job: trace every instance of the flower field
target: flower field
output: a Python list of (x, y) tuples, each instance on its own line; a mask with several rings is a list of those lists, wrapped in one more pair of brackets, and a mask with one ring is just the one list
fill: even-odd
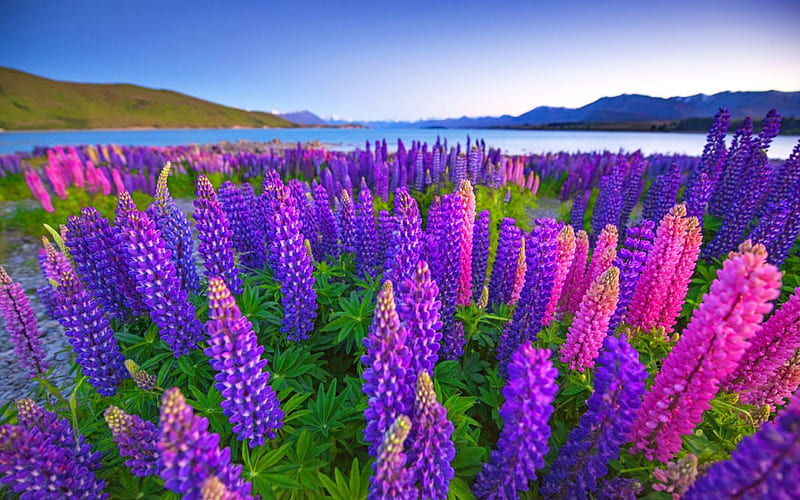
[[(800, 498), (800, 156), (800, 142), (785, 162), (768, 159), (769, 145), (780, 129), (780, 115), (771, 110), (757, 132), (749, 119), (726, 141), (731, 116), (723, 108), (717, 115), (702, 156), (644, 156), (639, 152), (554, 153), (510, 157), (480, 141), (463, 145), (402, 143), (391, 153), (385, 140), (347, 153), (300, 145), (284, 150), (86, 146), (48, 149), (0, 157), (0, 183), (5, 201), (34, 197), (37, 204), (26, 216), (49, 223), (38, 258), (45, 284), (32, 295), (14, 280), (13, 271), (0, 268), (0, 309), (20, 367), (36, 382), (34, 391), (0, 407), (0, 494), (22, 498), (359, 499)], [(72, 348), (69, 382), (52, 382), (53, 360), (42, 341), (34, 307), (39, 302), (60, 325)], [(556, 213), (538, 213), (538, 202), (558, 199)], [(193, 198), (191, 215), (179, 209), (176, 198)]]

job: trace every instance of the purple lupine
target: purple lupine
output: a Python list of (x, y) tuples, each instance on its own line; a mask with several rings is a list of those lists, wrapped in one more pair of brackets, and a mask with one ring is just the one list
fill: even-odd
[(429, 372), (424, 370), (418, 373), (416, 385), (416, 395), (413, 418), (413, 439), (409, 448), (409, 462), (413, 471), (413, 481), (419, 485), (421, 498), (436, 500), (444, 500), (447, 496), (449, 484), (455, 474), (451, 464), (455, 456), (455, 447), (452, 440), (453, 424), (448, 420), (446, 410), (437, 400), (433, 384)]
[(656, 222), (661, 220), (677, 202), (678, 193), (681, 186), (681, 169), (674, 160), (670, 165), (667, 175), (659, 175), (648, 193), (642, 215), (643, 219)]
[(259, 232), (253, 233), (254, 229), (258, 230), (252, 221), (253, 213), (248, 205), (240, 188), (229, 180), (222, 183), (218, 191), (218, 199), (230, 226), (232, 246), (240, 256), (240, 262), (244, 267), (252, 269), (260, 269), (266, 264), (263, 248), (263, 235)]
[[(259, 208), (259, 198), (255, 195), (254, 190), (252, 185), (248, 183), (243, 183), (239, 188), (246, 213), (244, 217), (247, 235), (247, 245), (248, 251), (246, 259), (243, 258), (243, 262), (250, 267), (256, 269), (262, 269), (266, 266), (267, 258), (265, 240), (265, 230), (266, 220), (263, 213)], [(306, 196), (304, 193), (303, 198), (306, 208), (304, 215), (309, 221), (304, 220), (304, 227), (308, 225), (310, 235), (308, 237), (312, 242), (315, 234), (314, 226), (311, 215), (311, 210)]]
[(534, 341), (542, 327), (545, 314), (555, 282), (557, 239), (560, 228), (555, 219), (542, 218), (536, 219), (534, 228), (526, 237), (525, 252), (526, 271), (522, 291), (511, 321), (505, 327), (498, 346), (498, 356), (502, 372), (520, 344), (528, 340)]
[(595, 500), (635, 500), (642, 491), (642, 483), (632, 478), (617, 477), (605, 483), (595, 497)]
[(763, 151), (768, 149), (773, 139), (779, 134), (781, 126), (781, 117), (776, 109), (770, 109), (767, 113), (762, 123), (762, 129), (758, 136), (758, 145)]
[(797, 480), (800, 475), (800, 394), (796, 394), (788, 406), (773, 421), (765, 423), (755, 434), (743, 438), (729, 460), (718, 462), (712, 465), (704, 476), (698, 479), (689, 489), (683, 498), (687, 500), (715, 498), (800, 498), (800, 484)]
[[(768, 200), (764, 205), (764, 213), (759, 222), (748, 237), (755, 242), (764, 244), (768, 252), (770, 262), (778, 266), (782, 265), (792, 249), (800, 233), (800, 197), (793, 195), (778, 201)], [(800, 178), (793, 183), (795, 188), (800, 189)]]
[(709, 131), (700, 164), (690, 178), (682, 200), (686, 205), (688, 215), (696, 217), (702, 222), (707, 205), (720, 178), (727, 156), (727, 151), (725, 143), (725, 137), (729, 127), (731, 116), (726, 108), (720, 108)]
[(198, 233), (198, 252), (203, 258), (205, 273), (207, 279), (213, 276), (222, 276), (232, 293), (239, 295), (242, 291), (242, 283), (235, 261), (232, 245), (233, 234), (231, 230), (229, 221), (224, 212), (211, 183), (204, 174), (199, 174), (197, 182), (196, 197), (194, 201), (195, 210), (193, 215)]
[(275, 438), (275, 431), (283, 426), (283, 413), (276, 395), (269, 383), (269, 372), (265, 371), (267, 360), (262, 358), (264, 347), (260, 345), (250, 322), (240, 311), (223, 280), (213, 276), (209, 281), (208, 299), (209, 303), (209, 319), (206, 325), (209, 346), (204, 350), (215, 372), (216, 387), (224, 398), (220, 405), (233, 427), (233, 431), (241, 442), (248, 438), (250, 447), (263, 446), (265, 438)]
[(528, 491), (528, 481), (536, 479), (536, 470), (544, 466), (544, 457), (548, 451), (548, 441), (551, 430), (547, 422), (554, 410), (552, 405), (557, 389), (555, 381), (557, 373), (550, 360), (551, 350), (533, 348), (530, 342), (523, 342), (513, 355), (508, 367), (508, 380), (502, 392), (505, 400), (499, 413), (504, 423), (496, 448), (491, 453), (489, 462), (485, 464), (475, 479), (473, 490), (479, 499), (504, 499), (517, 498), (520, 491)]
[(115, 236), (117, 231), (110, 224), (94, 207), (83, 207), (80, 216), (69, 216), (67, 224), (68, 232), (65, 241), (78, 273), (88, 290), (98, 303), (113, 318), (124, 318), (129, 312), (123, 286), (119, 286), (121, 279), (128, 276), (118, 275), (119, 267), (113, 258), (119, 247)]
[(150, 374), (139, 366), (136, 362), (130, 359), (126, 359), (124, 364), (129, 374), (138, 388), (144, 391), (151, 391), (155, 386), (157, 381), (155, 376)]
[(372, 195), (363, 177), (355, 209), (355, 246), (356, 268), (359, 276), (363, 278), (373, 273), (382, 258), (378, 254), (380, 244), (378, 240)]
[(170, 258), (173, 262), (182, 287), (190, 293), (196, 292), (199, 287), (199, 278), (197, 272), (193, 253), (194, 243), (192, 236), (192, 229), (187, 217), (175, 203), (169, 192), (167, 182), (171, 164), (167, 164), (163, 169), (158, 180), (155, 199), (148, 207), (146, 212), (161, 233), (167, 249), (170, 253)]
[(609, 332), (613, 332), (622, 321), (633, 296), (634, 291), (646, 263), (648, 254), (653, 245), (655, 224), (648, 220), (643, 220), (639, 225), (626, 229), (626, 238), (622, 247), (617, 253), (613, 266), (619, 269), (619, 296), (616, 309), (609, 323)]
[(474, 301), (478, 301), (481, 295), (483, 288), (487, 281), (486, 270), (487, 272), (490, 241), (490, 233), (489, 229), (490, 219), (490, 214), (489, 210), (482, 210), (476, 217), (474, 224), (472, 254), (472, 295)]
[(409, 369), (411, 358), (411, 353), (407, 345), (407, 330), (400, 323), (395, 306), (393, 287), (391, 281), (385, 281), (378, 295), (373, 323), (369, 334), (364, 340), (366, 351), (360, 360), (364, 366), (362, 391), (367, 395), (367, 406), (364, 413), (367, 424), (364, 430), (364, 436), (369, 446), (369, 455), (376, 457), (383, 437), (397, 417), (410, 414), (413, 403), (413, 375)]
[(208, 419), (194, 415), (193, 409), (186, 402), (178, 387), (168, 389), (164, 392), (160, 412), (160, 436), (157, 446), (159, 454), (157, 466), (160, 475), (164, 481), (164, 488), (182, 495), (184, 499), (200, 500), (202, 485), (207, 478), (215, 476), (230, 490), (249, 498), (251, 485), (240, 478), (242, 466), (232, 464), (230, 458), (230, 448), (219, 449), (220, 435), (208, 431)]
[(560, 450), (558, 457), (552, 465), (548, 474), (544, 479), (539, 492), (548, 498), (586, 498), (598, 489), (598, 480), (606, 475), (609, 461), (617, 459), (621, 448), (625, 443), (645, 388), (646, 370), (639, 360), (636, 352), (622, 335), (619, 339), (610, 335), (605, 339), (603, 350), (598, 359), (598, 366), (594, 378), (594, 391), (587, 402), (587, 409), (576, 428), (571, 432), (567, 442)]
[(391, 240), (387, 249), (387, 256), (384, 274), (384, 278), (398, 283), (413, 272), (414, 266), (421, 256), (423, 249), (423, 244), (420, 212), (416, 201), (405, 188), (400, 188), (395, 192), (394, 209), (394, 229)]
[(111, 431), (113, 439), (117, 444), (121, 456), (128, 457), (125, 464), (135, 476), (144, 477), (154, 475), (158, 472), (157, 466), (158, 454), (157, 446), (158, 434), (158, 429), (152, 422), (146, 421), (135, 415), (128, 414), (123, 410), (113, 405), (109, 405), (104, 412), (105, 420)]
[(439, 291), (436, 282), (431, 279), (431, 275), (428, 265), (423, 259), (417, 263), (414, 274), (398, 285), (396, 303), (399, 318), (406, 326), (408, 335), (407, 342), (411, 355), (409, 370), (411, 374), (417, 374), (421, 371), (433, 372), (440, 348), (442, 324), (439, 313), (441, 306), (438, 296)]
[(335, 219), (331, 209), (327, 190), (321, 185), (317, 185), (314, 190), (314, 216), (321, 234), (321, 241), (319, 254), (315, 254), (320, 261), (326, 258), (338, 259), (339, 253), (339, 249), (338, 245), (339, 235)]
[(67, 498), (107, 499), (109, 494), (103, 493), (105, 482), (95, 476), (95, 472), (102, 468), (101, 453), (92, 451), (90, 444), (86, 442), (84, 436), (76, 433), (67, 420), (38, 406), (30, 399), (17, 400), (18, 425), (5, 424), (0, 427), (0, 481), (23, 499), (59, 500)]
[(465, 342), (463, 334), (463, 324), (460, 328), (455, 316), (460, 274), (461, 243), (458, 236), (463, 223), (462, 204), (461, 197), (456, 193), (442, 196), (439, 231), (436, 237), (438, 244), (435, 258), (431, 256), (431, 274), (439, 289), (440, 312), (442, 323), (442, 341), (439, 359), (457, 359), (462, 355)]
[(570, 217), (570, 224), (574, 227), (576, 231), (583, 230), (585, 213), (587, 208), (589, 198), (591, 193), (584, 191), (577, 191), (573, 199), (573, 204)]
[(718, 181), (708, 207), (709, 213), (719, 216), (725, 216), (730, 213), (732, 206), (738, 202), (741, 187), (746, 185), (744, 181), (748, 178), (747, 171), (754, 156), (760, 151), (758, 139), (753, 136), (753, 122), (750, 117), (746, 117), (741, 126), (734, 135), (725, 164)]
[(398, 415), (384, 435), (373, 466), (374, 474), (370, 479), (370, 485), (367, 500), (416, 500), (419, 493), (413, 485), (411, 472), (406, 466), (406, 455), (404, 451), (404, 444), (411, 427), (410, 419), (405, 415)]
[(0, 313), (3, 317), (15, 354), (20, 365), (29, 372), (29, 377), (43, 377), (49, 368), (49, 364), (45, 359), (45, 354), (42, 348), (43, 344), (38, 327), (35, 313), (28, 298), (25, 294), (20, 284), (13, 281), (2, 266), (0, 266)]
[(500, 225), (496, 255), (491, 274), (489, 285), (489, 298), (491, 304), (509, 304), (521, 243), (521, 231), (516, 227), (514, 218), (504, 218)]
[(392, 236), (396, 226), (394, 217), (386, 210), (380, 210), (378, 214), (377, 229), (377, 234), (378, 238), (377, 243), (377, 253), (378, 271), (384, 271), (383, 267), (387, 259), (389, 249), (391, 244)]
[(616, 164), (611, 172), (601, 178), (598, 184), (599, 192), (592, 216), (591, 223), (592, 230), (591, 237), (593, 242), (597, 238), (602, 230), (609, 225), (618, 226), (620, 221), (621, 212), (623, 207), (623, 195), (624, 181), (623, 170), (625, 165), (623, 155), (616, 160)]
[(339, 223), (340, 247), (342, 252), (354, 253), (357, 236), (356, 235), (357, 230), (355, 226), (355, 208), (351, 196), (346, 189), (341, 192), (340, 202)]
[(316, 293), (313, 287), (315, 282), (311, 257), (305, 247), (296, 205), (297, 201), (289, 192), (286, 187), (281, 186), (276, 189), (274, 201), (267, 230), (270, 237), (270, 254), (275, 278), (281, 285), (283, 316), (281, 331), (286, 334), (289, 340), (298, 341), (306, 339), (313, 328), (317, 310)]
[(124, 242), (130, 267), (130, 275), (137, 284), (137, 291), (143, 298), (151, 319), (159, 328), (160, 335), (176, 358), (189, 353), (202, 339), (201, 323), (195, 318), (195, 308), (188, 300), (187, 291), (181, 287), (177, 276), (177, 272), (161, 235), (147, 215), (138, 211), (132, 211), (128, 216), (128, 222), (120, 234), (120, 239)]
[(59, 276), (57, 291), (57, 316), (76, 355), (77, 362), (93, 387), (103, 396), (114, 396), (120, 382), (129, 376), (124, 366), (124, 359), (118, 343), (103, 311), (72, 270)]

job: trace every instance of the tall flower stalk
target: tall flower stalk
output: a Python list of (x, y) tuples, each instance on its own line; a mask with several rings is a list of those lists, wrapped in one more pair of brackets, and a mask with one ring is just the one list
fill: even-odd
[(45, 354), (43, 350), (43, 344), (37, 322), (35, 313), (28, 298), (25, 294), (20, 284), (13, 281), (2, 266), (0, 266), (0, 313), (3, 317), (15, 354), (20, 365), (28, 371), (30, 377), (43, 377), (49, 368), (49, 364), (45, 359)]

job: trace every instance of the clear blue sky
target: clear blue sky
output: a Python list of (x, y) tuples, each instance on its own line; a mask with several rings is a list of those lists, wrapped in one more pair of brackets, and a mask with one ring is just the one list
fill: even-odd
[(358, 119), (382, 119), (519, 114), (539, 105), (580, 106), (606, 95), (638, 92), (662, 97), (733, 90), (800, 90), (800, 1), (679, 0), (669, 1), (461, 1), (327, 2), (116, 0), (88, 1), (0, 0), (0, 64), (56, 79), (95, 82), (125, 82), (174, 90), (240, 108), (285, 111), (308, 109), (322, 115)]

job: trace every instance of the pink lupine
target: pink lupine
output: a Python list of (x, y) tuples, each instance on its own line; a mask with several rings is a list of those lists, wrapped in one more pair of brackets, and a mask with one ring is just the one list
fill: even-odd
[(520, 298), (525, 281), (525, 275), (527, 271), (526, 255), (525, 250), (525, 238), (523, 237), (520, 242), (521, 244), (517, 262), (513, 285), (512, 286), (509, 305), (516, 305)]
[(778, 407), (783, 406), (787, 398), (796, 393), (800, 382), (800, 349), (793, 354), (795, 355), (778, 368), (773, 377), (770, 378), (765, 385), (747, 394), (749, 402), (757, 406), (762, 407), (769, 404), (770, 411), (774, 411)]
[(655, 458), (663, 462), (669, 461), (681, 448), (681, 436), (691, 433), (702, 418), (703, 412), (708, 408), (721, 383), (736, 367), (763, 318), (772, 308), (771, 302), (780, 294), (781, 272), (766, 261), (766, 252), (763, 245), (753, 245), (748, 241), (740, 245), (740, 252), (731, 254), (717, 273), (717, 277), (673, 349), (664, 361), (652, 387), (645, 396), (631, 432), (631, 440), (634, 444), (634, 451), (643, 451), (648, 460)]
[(582, 299), (575, 317), (568, 331), (566, 341), (561, 350), (560, 360), (569, 364), (571, 370), (577, 370), (582, 372), (587, 368), (593, 367), (603, 341), (607, 335), (609, 321), (616, 308), (619, 292), (619, 269), (612, 267), (602, 273), (591, 285)]
[(462, 202), (462, 221), (460, 239), (461, 252), (460, 267), (460, 274), (458, 284), (458, 288), (457, 305), (470, 305), (472, 296), (472, 258), (473, 236), (474, 224), (476, 212), (476, 201), (472, 186), (469, 180), (464, 180), (459, 187), (458, 194)]
[(567, 275), (559, 302), (559, 306), (558, 310), (562, 313), (573, 314), (577, 311), (579, 305), (582, 298), (583, 284), (586, 272), (589, 247), (589, 241), (588, 234), (583, 230), (578, 230), (575, 236), (575, 246), (574, 258)]
[(637, 285), (626, 316), (626, 323), (634, 327), (647, 331), (662, 328), (665, 334), (672, 333), (686, 295), (697, 260), (702, 240), (699, 223), (696, 217), (687, 217), (685, 205), (679, 204), (672, 208), (659, 224), (656, 237), (641, 276)]
[(616, 252), (619, 237), (617, 227), (608, 223), (602, 230), (598, 238), (594, 248), (584, 284), (585, 289), (595, 282), (600, 275), (611, 267), (616, 256)]
[(53, 207), (50, 195), (38, 174), (33, 169), (26, 169), (24, 176), (26, 183), (34, 197), (40, 202), (44, 210), (48, 212), (54, 212), (54, 207)]
[(117, 194), (128, 190), (126, 187), (119, 171), (116, 167), (111, 169), (112, 178)]
[(576, 240), (575, 233), (571, 225), (566, 225), (560, 232), (557, 238), (557, 251), (556, 256), (557, 262), (556, 266), (554, 286), (543, 319), (543, 326), (549, 325), (554, 318), (558, 302), (567, 277), (575, 257), (576, 247)]

